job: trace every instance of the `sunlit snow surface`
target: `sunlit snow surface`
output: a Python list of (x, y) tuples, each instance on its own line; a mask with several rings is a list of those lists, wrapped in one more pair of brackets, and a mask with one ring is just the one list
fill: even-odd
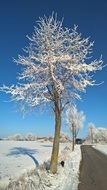
[(103, 153), (107, 155), (107, 144), (105, 145), (98, 144), (93, 146), (96, 150), (97, 149)]
[[(71, 144), (69, 143), (60, 143), (60, 152), (58, 168), (58, 173), (54, 175), (53, 175), (48, 172), (48, 174), (41, 166), (38, 170), (38, 165), (40, 166), (49, 159), (50, 159), (52, 147), (52, 143), (48, 141), (49, 142), (43, 141), (42, 142), (36, 141), (0, 141), (0, 189), (6, 187), (9, 182), (10, 181), (12, 185), (11, 186), (9, 190), (17, 189), (22, 190), (31, 190), (35, 189), (37, 190), (41, 189), (52, 190), (77, 190), (78, 182), (79, 166), (81, 158), (80, 146), (76, 146), (75, 150), (73, 153), (71, 150)], [(16, 183), (16, 182), (21, 179), (21, 180), (20, 184), (23, 180), (23, 188), (21, 185), (20, 186), (16, 188)], [(64, 169), (60, 164), (60, 160), (64, 160), (65, 164)], [(38, 181), (38, 174), (39, 174), (41, 180)], [(31, 181), (34, 181), (33, 186), (31, 186)], [(37, 183), (40, 183), (42, 179), (42, 184), (38, 185)], [(36, 169), (38, 173), (35, 174)], [(22, 176), (22, 178), (19, 177)]]
[[(33, 157), (37, 160), (39, 164), (43, 163), (45, 161), (50, 158), (52, 146), (52, 143), (50, 142), (47, 143), (47, 142), (44, 143), (36, 141), (0, 141), (0, 175), (3, 179), (4, 178), (9, 176), (10, 177), (18, 174), (21, 173), (26, 170), (26, 169), (35, 167), (35, 163), (33, 159)], [(32, 157), (32, 158), (30, 157), (31, 155)]]

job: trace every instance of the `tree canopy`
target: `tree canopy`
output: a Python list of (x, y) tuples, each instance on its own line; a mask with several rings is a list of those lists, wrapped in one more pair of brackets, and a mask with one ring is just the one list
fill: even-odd
[(103, 62), (101, 58), (98, 60), (94, 60), (89, 62), (89, 57), (92, 52), (93, 42), (89, 42), (89, 38), (83, 38), (81, 34), (79, 34), (75, 25), (73, 29), (66, 28), (68, 27), (63, 27), (63, 22), (57, 20), (57, 16), (52, 16), (48, 17), (39, 18), (39, 20), (34, 28), (34, 32), (32, 37), (28, 37), (29, 41), (29, 46), (24, 49), (26, 56), (21, 56), (19, 55), (17, 60), (13, 60), (18, 64), (21, 64), (23, 67), (23, 69), (19, 75), (18, 78), (19, 81), (17, 85), (13, 85), (9, 87), (4, 85), (0, 90), (4, 91), (11, 94), (12, 100), (15, 100), (17, 102), (21, 102), (21, 106), (22, 112), (29, 108), (34, 108), (38, 105), (49, 103), (53, 106), (53, 102), (56, 100), (56, 96), (60, 97), (60, 105), (62, 109), (69, 103), (74, 99), (80, 99), (80, 92), (85, 90), (88, 85), (92, 86), (96, 82), (92, 78), (91, 72), (94, 72), (102, 69)]

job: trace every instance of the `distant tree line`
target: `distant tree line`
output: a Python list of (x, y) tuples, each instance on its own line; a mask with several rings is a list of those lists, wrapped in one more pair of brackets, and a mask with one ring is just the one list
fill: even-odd
[[(15, 134), (11, 136), (9, 136), (6, 138), (0, 138), (0, 140), (6, 140), (21, 141), (37, 141), (35, 140), (42, 141), (48, 141), (53, 142), (53, 137), (51, 136), (48, 137), (44, 136), (40, 137), (34, 134), (30, 133), (28, 133), (25, 137), (18, 133), (19, 134)], [(60, 135), (60, 142), (64, 143), (65, 142), (69, 142), (70, 140), (70, 139), (66, 134), (62, 133)]]

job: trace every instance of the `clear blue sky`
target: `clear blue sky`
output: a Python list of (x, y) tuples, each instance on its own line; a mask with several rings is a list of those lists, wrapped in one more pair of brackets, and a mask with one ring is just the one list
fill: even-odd
[[(107, 64), (107, 1), (105, 0), (67, 0), (6, 0), (1, 0), (0, 3), (0, 86), (4, 84), (8, 85), (16, 83), (16, 77), (18, 72), (20, 68), (12, 61), (13, 58), (17, 58), (17, 54), (23, 54), (22, 48), (28, 45), (28, 41), (26, 37), (27, 34), (30, 35), (32, 34), (35, 23), (39, 16), (41, 17), (45, 15), (49, 16), (52, 12), (52, 11), (57, 12), (59, 20), (64, 16), (64, 26), (71, 27), (75, 24), (78, 25), (79, 31), (86, 37), (90, 36), (91, 41), (95, 41), (93, 52), (93, 59), (99, 58), (102, 53), (103, 59), (105, 64)], [(54, 130), (54, 121), (52, 113), (48, 111), (41, 114), (37, 111), (28, 115), (23, 119), (21, 113), (16, 113), (16, 103), (5, 102), (9, 100), (9, 96), (4, 94), (0, 94), (0, 136), (5, 136), (17, 133), (27, 134), (29, 131), (38, 135), (52, 135)], [(84, 128), (81, 132), (80, 135), (84, 136), (87, 131), (87, 126), (88, 122), (93, 122), (98, 127), (107, 127), (107, 67), (100, 72), (98, 72), (95, 76), (98, 82), (104, 81), (104, 84), (100, 86), (96, 86), (88, 88), (86, 94), (82, 94), (82, 101), (77, 103), (79, 110), (83, 110), (86, 116), (86, 120)], [(65, 131), (65, 125), (63, 122), (62, 131)]]

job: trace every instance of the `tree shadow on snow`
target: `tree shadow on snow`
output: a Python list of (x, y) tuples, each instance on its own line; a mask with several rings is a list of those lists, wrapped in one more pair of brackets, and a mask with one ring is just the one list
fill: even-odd
[(42, 145), (40, 146), (47, 147), (52, 147), (52, 145)]
[(9, 156), (14, 156), (18, 157), (22, 155), (26, 155), (30, 157), (34, 162), (37, 168), (39, 165), (39, 163), (33, 155), (34, 154), (38, 152), (36, 149), (30, 149), (23, 147), (15, 147), (13, 148), (12, 148), (9, 154), (6, 155)]

